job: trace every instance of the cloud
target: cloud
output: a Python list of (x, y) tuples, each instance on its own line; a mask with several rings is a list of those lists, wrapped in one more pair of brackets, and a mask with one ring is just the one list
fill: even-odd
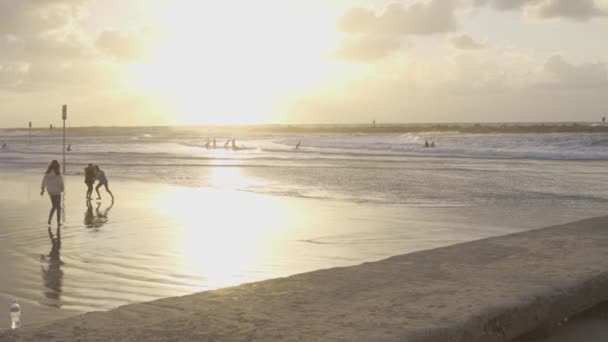
[(0, 35), (4, 35), (8, 34), (20, 36), (21, 35), (59, 33), (63, 33), (70, 30), (72, 25), (86, 14), (84, 7), (86, 1), (82, 0), (2, 0), (0, 3)]
[(427, 35), (448, 32), (453, 30), (457, 26), (454, 13), (455, 7), (452, 1), (448, 0), (433, 0), (426, 2), (417, 2), (407, 7), (403, 5), (396, 3), (389, 4), (380, 14), (370, 9), (362, 8), (351, 8), (345, 15), (341, 17), (338, 23), (338, 29), (342, 32), (353, 34), (388, 35), (393, 36), (416, 35)]
[(0, 87), (7, 89), (12, 89), (19, 86), (26, 76), (29, 70), (29, 64), (23, 63), (7, 63), (3, 64), (0, 64)]
[(583, 21), (596, 17), (604, 17), (608, 15), (608, 12), (601, 8), (596, 1), (592, 0), (546, 0), (537, 2), (529, 6), (525, 9), (527, 14), (534, 17), (543, 18), (568, 18)]
[(608, 86), (608, 70), (606, 64), (602, 63), (585, 63), (577, 65), (569, 63), (560, 55), (553, 55), (543, 64), (543, 72), (548, 76), (548, 80), (540, 83), (546, 85), (570, 88), (589, 88), (604, 87)]
[[(374, 118), (382, 122), (527, 121), (586, 120), (600, 113), (608, 106), (608, 99), (605, 95), (608, 89), (607, 64), (590, 62), (578, 64), (569, 62), (563, 57), (558, 55), (543, 59), (511, 49), (488, 48), (478, 53), (457, 53), (451, 56), (448, 50), (423, 58), (417, 58), (415, 49), (407, 59), (389, 59), (375, 66), (372, 70), (363, 68), (359, 76), (308, 98), (294, 99), (297, 108), (292, 109), (295, 121), (310, 122), (326, 121), (329, 117), (339, 122), (367, 122)], [(333, 113), (342, 113), (337, 118)]]
[(466, 34), (462, 34), (460, 35), (453, 36), (448, 39), (450, 43), (453, 47), (457, 49), (468, 50), (478, 50), (486, 48), (485, 44), (475, 41), (473, 38)]
[(451, 0), (432, 0), (428, 1), (418, 1), (408, 6), (397, 3), (388, 4), (382, 11), (378, 12), (370, 8), (356, 7), (349, 9), (339, 20), (337, 24), (338, 31), (344, 33), (345, 37), (336, 51), (330, 55), (335, 58), (344, 59), (359, 62), (373, 62), (386, 57), (396, 52), (404, 46), (404, 39), (410, 35), (426, 36), (450, 32), (458, 26), (455, 17), (456, 3)]
[(538, 0), (476, 0), (474, 4), (478, 6), (483, 5), (490, 4), (493, 8), (501, 10), (510, 10), (521, 9), (525, 5), (532, 3), (540, 1)]
[(136, 61), (148, 58), (155, 46), (164, 35), (163, 30), (152, 28), (147, 28), (140, 31), (128, 33), (123, 33), (116, 31), (106, 31), (102, 32), (96, 42), (98, 48), (111, 56), (124, 61)]
[(73, 36), (69, 36), (60, 40), (49, 37), (33, 36), (18, 36), (8, 35), (3, 38), (0, 37), (0, 62), (15, 61), (27, 61), (31, 63), (36, 62), (45, 63), (67, 61), (84, 58), (87, 56), (89, 48), (85, 43), (78, 38)]
[(372, 62), (387, 57), (396, 51), (404, 45), (401, 39), (390, 37), (367, 35), (354, 35), (356, 36), (347, 37), (342, 41), (340, 46), (336, 51), (331, 54), (331, 57), (338, 59), (343, 59), (358, 62)]
[(475, 5), (483, 5), (490, 4), (494, 9), (505, 10), (522, 10), (524, 14), (530, 17), (542, 19), (561, 18), (584, 21), (597, 17), (603, 17), (608, 16), (608, 12), (602, 2), (604, 0), (476, 0)]

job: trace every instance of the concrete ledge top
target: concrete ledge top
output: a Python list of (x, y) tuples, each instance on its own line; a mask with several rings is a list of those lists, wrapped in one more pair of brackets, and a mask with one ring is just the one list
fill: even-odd
[(163, 299), (147, 303), (129, 305), (106, 312), (95, 312), (52, 323), (43, 327), (0, 334), (0, 341), (482, 341), (508, 341), (541, 326), (553, 324), (608, 299), (608, 216), (573, 223), (393, 257), (356, 266), (323, 270), (181, 297)]

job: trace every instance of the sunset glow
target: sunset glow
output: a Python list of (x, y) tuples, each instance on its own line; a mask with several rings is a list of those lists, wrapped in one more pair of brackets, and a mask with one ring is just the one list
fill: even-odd
[(331, 2), (316, 0), (208, 2), (149, 0), (9, 1), (1, 8), (0, 23), (0, 94), (5, 110), (0, 126), (21, 126), (24, 112), (38, 125), (53, 123), (52, 109), (68, 102), (75, 111), (70, 123), (78, 126), (131, 125), (357, 123), (373, 121), (399, 123), (428, 122), (590, 121), (605, 113), (608, 78), (605, 37), (608, 6), (605, 0), (589, 0), (575, 7), (556, 0), (529, 0), (507, 5), (498, 0), (479, 1), (433, 0), (372, 1), (346, 0)]

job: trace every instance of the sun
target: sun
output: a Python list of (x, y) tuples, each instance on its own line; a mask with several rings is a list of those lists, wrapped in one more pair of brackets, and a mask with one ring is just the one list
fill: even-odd
[(171, 105), (174, 122), (180, 124), (255, 124), (272, 122), (280, 112), (279, 103), (283, 97), (304, 92), (323, 83), (331, 75), (332, 63), (325, 58), (335, 43), (336, 38), (333, 34), (333, 21), (314, 12), (302, 8), (297, 1), (272, 0), (259, 2), (243, 1), (238, 3), (216, 2), (175, 1), (163, 10), (163, 24), (167, 29), (167, 37), (158, 47), (153, 58), (147, 63), (132, 65), (129, 75), (136, 87), (167, 99)]

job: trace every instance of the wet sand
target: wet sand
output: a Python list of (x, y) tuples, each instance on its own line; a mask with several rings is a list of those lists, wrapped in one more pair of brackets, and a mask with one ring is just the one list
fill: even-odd
[(608, 299), (608, 216), (554, 227), (471, 242), (398, 256), (357, 266), (328, 269), (230, 288), (128, 306), (102, 313), (92, 313), (57, 322), (41, 328), (0, 334), (0, 341), (166, 341), (170, 340), (207, 341), (443, 341), (508, 341), (543, 326), (551, 326)]
[[(65, 200), (65, 222), (61, 230), (61, 245), (57, 250), (57, 228), (54, 222), (49, 233), (46, 221), (50, 204), (47, 196), (39, 197), (40, 176), (4, 173), (0, 183), (0, 257), (3, 261), (0, 280), (0, 304), (8, 306), (11, 298), (17, 298), (24, 307), (23, 318), (24, 329), (79, 313), (113, 309), (123, 305), (188, 294), (333, 267), (354, 265), (395, 255), (423, 250), (565, 222), (589, 216), (587, 211), (556, 212), (551, 215), (541, 215), (533, 208), (413, 208), (399, 205), (385, 206), (262, 195), (221, 189), (184, 187), (112, 178), (110, 185), (117, 199), (113, 206), (102, 190), (103, 201), (87, 203), (84, 198), (85, 187), (80, 176), (67, 176), (68, 191)], [(0, 321), (0, 329), (8, 327), (8, 318)]]

